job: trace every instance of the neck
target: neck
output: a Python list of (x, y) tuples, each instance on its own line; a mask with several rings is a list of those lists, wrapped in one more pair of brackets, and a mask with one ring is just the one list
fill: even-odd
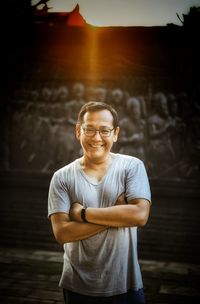
[(105, 158), (101, 159), (89, 159), (85, 154), (82, 158), (81, 161), (81, 165), (87, 168), (94, 168), (102, 166), (106, 166), (110, 165), (111, 162), (113, 157), (111, 153), (109, 153)]

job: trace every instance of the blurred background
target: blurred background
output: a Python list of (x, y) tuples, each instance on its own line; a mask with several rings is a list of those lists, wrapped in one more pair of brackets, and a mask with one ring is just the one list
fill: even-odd
[(97, 26), (89, 24), (81, 13), (79, 5), (74, 5), (71, 11), (51, 12), (50, 1), (25, 1), (7, 1), (6, 6), (2, 5), (1, 46), (1, 118), (0, 178), (1, 190), (1, 204), (3, 215), (1, 220), (0, 245), (3, 252), (26, 249), (62, 253), (62, 249), (54, 239), (47, 216), (47, 200), (49, 183), (53, 172), (82, 155), (80, 146), (75, 137), (74, 129), (79, 109), (85, 102), (93, 100), (106, 102), (116, 108), (119, 114), (121, 132), (119, 140), (113, 147), (113, 152), (128, 154), (138, 157), (144, 161), (149, 177), (152, 193), (153, 204), (148, 224), (139, 230), (139, 256), (141, 260), (162, 262), (189, 263), (199, 268), (199, 206), (200, 192), (199, 188), (200, 174), (200, 85), (199, 72), (200, 68), (198, 39), (200, 26), (200, 6), (190, 6), (185, 14), (176, 14), (177, 24), (172, 22), (159, 26), (128, 25), (124, 26)]

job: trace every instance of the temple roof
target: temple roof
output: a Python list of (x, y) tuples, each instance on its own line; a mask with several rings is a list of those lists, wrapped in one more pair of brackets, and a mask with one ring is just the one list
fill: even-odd
[(60, 24), (70, 26), (83, 26), (87, 23), (83, 17), (80, 13), (80, 8), (78, 3), (73, 10), (69, 12), (50, 12), (48, 11), (49, 7), (45, 3), (43, 7), (40, 9), (36, 6), (33, 7), (33, 14), (35, 23), (46, 23), (52, 25), (56, 25)]

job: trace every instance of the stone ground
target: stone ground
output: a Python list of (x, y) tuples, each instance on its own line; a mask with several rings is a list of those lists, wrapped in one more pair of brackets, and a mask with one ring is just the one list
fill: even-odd
[[(58, 284), (62, 268), (62, 252), (48, 251), (27, 250), (12, 248), (5, 248), (0, 248), (0, 283), (1, 287), (0, 300), (0, 304), (20, 304), (24, 303), (33, 304), (59, 304), (63, 303), (62, 291), (58, 286)], [(200, 303), (200, 290), (199, 286), (200, 272), (200, 265), (168, 262), (161, 261), (157, 262), (150, 260), (140, 260), (147, 302), (147, 304), (178, 304), (189, 303), (193, 304)]]

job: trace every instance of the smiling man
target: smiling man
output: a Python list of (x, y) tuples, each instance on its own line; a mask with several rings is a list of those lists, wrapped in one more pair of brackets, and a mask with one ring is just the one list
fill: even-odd
[(149, 182), (143, 162), (135, 157), (111, 152), (112, 147), (118, 138), (119, 130), (117, 113), (110, 105), (98, 102), (87, 102), (80, 110), (76, 127), (76, 137), (80, 142), (83, 152), (83, 156), (55, 172), (50, 183), (48, 205), (48, 215), (51, 220), (53, 232), (57, 241), (64, 246), (64, 258), (63, 271), (59, 286), (63, 288), (65, 303), (71, 304), (88, 303), (99, 303), (122, 304), (145, 303), (141, 273), (137, 255), (137, 227), (145, 225), (149, 216), (151, 201)]

